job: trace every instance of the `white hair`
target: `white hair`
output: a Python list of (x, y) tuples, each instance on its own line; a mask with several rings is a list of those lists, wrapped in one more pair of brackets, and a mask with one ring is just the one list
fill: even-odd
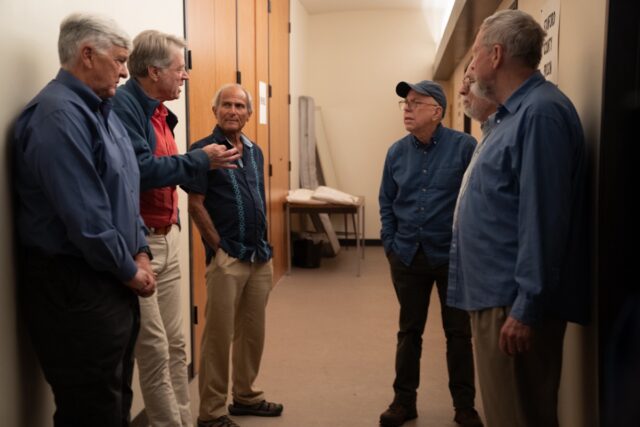
[(230, 83), (224, 85), (218, 89), (212, 101), (212, 107), (219, 108), (221, 101), (221, 95), (226, 89), (233, 88), (239, 88), (245, 93), (247, 101), (247, 110), (250, 114), (253, 112), (252, 103), (252, 99), (251, 95), (244, 87), (239, 84), (235, 83)]
[(71, 66), (78, 56), (80, 47), (84, 42), (90, 42), (98, 51), (104, 51), (114, 46), (118, 46), (131, 50), (131, 41), (127, 33), (119, 27), (117, 23), (109, 18), (97, 15), (89, 14), (75, 13), (66, 17), (61, 23), (58, 44), (59, 57), (61, 66), (67, 68)]

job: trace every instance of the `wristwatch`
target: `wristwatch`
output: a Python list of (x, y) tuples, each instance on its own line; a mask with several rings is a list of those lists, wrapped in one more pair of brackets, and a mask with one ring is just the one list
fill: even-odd
[(136, 254), (137, 255), (141, 253), (144, 253), (148, 255), (150, 261), (151, 260), (153, 259), (153, 256), (149, 246), (144, 246), (140, 248)]

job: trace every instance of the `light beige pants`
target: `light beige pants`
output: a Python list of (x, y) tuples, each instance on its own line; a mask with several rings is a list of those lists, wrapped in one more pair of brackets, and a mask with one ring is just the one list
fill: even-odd
[(244, 404), (254, 404), (264, 399), (264, 393), (253, 385), (259, 370), (264, 345), (265, 329), (265, 311), (269, 295), (273, 285), (273, 269), (271, 260), (265, 263), (242, 262), (219, 249), (207, 268), (206, 274), (207, 294), (206, 318), (202, 341), (199, 381), (200, 402), (199, 419), (205, 421), (217, 418), (227, 413), (226, 404), (229, 387), (229, 367), (230, 353), (233, 345), (232, 366), (232, 394), (235, 401)]
[(141, 315), (141, 326), (135, 350), (135, 354), (138, 365), (141, 389), (149, 424), (154, 427), (192, 427), (189, 392), (186, 346), (182, 328), (179, 252), (179, 227), (175, 224), (167, 235), (150, 235), (147, 239), (153, 255), (152, 268), (157, 276), (157, 289), (153, 296), (148, 298), (139, 298)]
[(545, 319), (533, 328), (532, 347), (528, 352), (512, 357), (505, 354), (499, 348), (500, 331), (510, 311), (510, 307), (499, 307), (470, 312), (472, 332), (475, 342), (477, 369), (487, 427), (558, 427), (557, 401), (561, 370), (563, 340), (567, 322), (553, 319)]

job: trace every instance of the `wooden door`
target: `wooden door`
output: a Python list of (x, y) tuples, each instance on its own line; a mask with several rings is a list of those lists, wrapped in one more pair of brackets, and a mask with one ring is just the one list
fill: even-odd
[[(191, 61), (190, 78), (188, 84), (189, 145), (210, 134), (216, 121), (211, 109), (211, 102), (217, 88), (225, 83), (235, 82), (236, 68), (236, 20), (235, 1), (227, 0), (189, 0), (186, 4), (186, 23), (188, 48), (191, 52)], [(193, 365), (194, 373), (198, 371), (200, 356), (201, 337), (204, 326), (204, 315), (206, 303), (205, 262), (204, 250), (200, 235), (195, 224), (191, 223), (191, 268), (192, 298), (194, 310), (193, 322), (194, 326), (192, 339), (193, 345)]]
[(271, 172), (270, 181), (270, 241), (274, 248), (274, 282), (278, 280), (284, 273), (287, 265), (285, 241), (285, 218), (284, 205), (289, 187), (289, 0), (271, 1), (271, 10), (269, 16), (269, 75), (272, 95), (269, 101), (270, 124), (269, 129), (270, 168)]

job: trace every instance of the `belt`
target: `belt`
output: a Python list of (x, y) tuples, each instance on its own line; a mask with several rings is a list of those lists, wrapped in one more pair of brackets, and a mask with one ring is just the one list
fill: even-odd
[(173, 224), (171, 224), (166, 226), (160, 227), (149, 227), (149, 230), (151, 234), (160, 235), (167, 235), (171, 230)]

